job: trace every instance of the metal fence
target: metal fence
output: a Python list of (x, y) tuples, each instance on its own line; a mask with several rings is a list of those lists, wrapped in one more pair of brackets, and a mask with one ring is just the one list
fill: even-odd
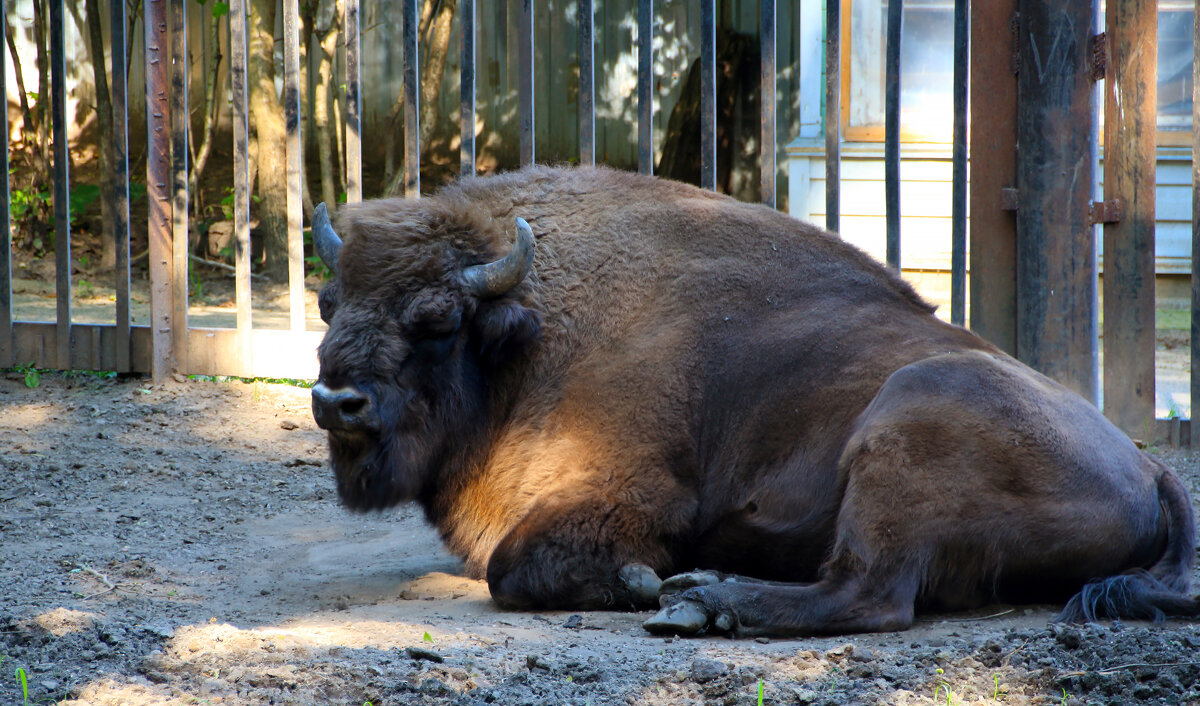
[[(319, 332), (306, 331), (302, 226), (298, 0), (283, 0), (290, 331), (255, 329), (251, 311), (250, 210), (246, 0), (230, 2), (230, 65), (233, 112), (236, 327), (231, 329), (188, 327), (187, 93), (185, 83), (187, 28), (184, 0), (144, 0), (147, 139), (147, 182), (151, 315), (150, 326), (131, 325), (125, 0), (111, 0), (112, 78), (120, 202), (115, 322), (109, 326), (72, 322), (69, 202), (63, 37), (64, 0), (50, 0), (57, 278), (56, 323), (13, 322), (10, 209), (0, 209), (6, 241), (0, 260), (0, 366), (31, 362), (40, 367), (150, 373), (158, 381), (174, 372), (252, 376), (313, 377)], [(1054, 158), (1022, 146), (1022, 164), (1013, 164), (1018, 129), (1062, 107), (1030, 98), (1037, 91), (1020, 87), (1033, 74), (1004, 65), (1025, 50), (1019, 28), (1046, 33), (1063, 29), (1062, 21), (1040, 17), (1040, 11), (1063, 4), (1082, 18), (1094, 12), (1093, 0), (990, 0), (984, 4), (955, 0), (952, 294), (952, 321), (966, 325), (967, 217), (972, 216), (972, 328), (1096, 400), (1096, 298), (1075, 288), (1054, 317), (1045, 312), (1060, 302), (1042, 264), (1069, 264), (1074, 251), (1056, 250), (1052, 210), (1045, 200), (1064, 198), (1052, 189), (1035, 204), (1034, 160)], [(1155, 127), (1152, 100), (1148, 111), (1108, 120), (1106, 188), (1114, 192), (1092, 208), (1111, 242), (1105, 253), (1105, 401), (1129, 431), (1131, 419), (1153, 419), (1153, 201), (1119, 189), (1145, 189), (1146, 145), (1138, 140)], [(888, 264), (899, 269), (901, 253), (899, 167), (900, 53), (903, 1), (889, 0), (887, 14), (885, 153)], [(1156, 41), (1134, 15), (1155, 12), (1154, 0), (1110, 4), (1107, 39), (1096, 51), (1106, 57), (1109, 92), (1133, 92), (1155, 60), (1154, 51), (1124, 52), (1131, 42)], [(838, 231), (843, 11), (840, 0), (826, 0), (825, 120), (828, 229)], [(362, 199), (361, 88), (359, 77), (360, 0), (345, 0), (342, 41), (345, 51), (347, 188), (350, 202)], [(776, 0), (761, 0), (761, 192), (764, 203), (776, 204)], [(701, 185), (714, 190), (716, 182), (716, 0), (698, 0), (701, 14)], [(420, 195), (417, 0), (403, 0), (406, 196)], [(653, 171), (653, 0), (638, 0), (638, 169), (645, 174)], [(462, 27), (460, 168), (467, 174), (475, 170), (476, 0), (460, 0)], [(592, 0), (578, 0), (579, 161), (594, 164), (595, 113)], [(522, 165), (535, 162), (533, 0), (520, 0), (518, 132)], [(1200, 284), (1200, 238), (1193, 237), (1192, 400), (1200, 399)], [(1160, 419), (1152, 434), (1200, 445), (1200, 425)], [(971, 138), (973, 171), (970, 214), (967, 207), (968, 85), (975, 109)], [(1200, 196), (1196, 196), (1194, 232), (1200, 232)], [(1153, 185), (1153, 142), (1149, 143), (1149, 181)], [(1095, 282), (1095, 263), (1078, 277)], [(7, 151), (2, 179), (8, 193)], [(1015, 253), (1018, 229), (1022, 232), (1021, 253)]]

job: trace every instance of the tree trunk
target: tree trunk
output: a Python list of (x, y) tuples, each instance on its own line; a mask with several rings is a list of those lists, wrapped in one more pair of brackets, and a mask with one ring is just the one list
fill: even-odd
[[(115, 149), (113, 142), (113, 113), (106, 67), (101, 15), (98, 0), (86, 0), (87, 27), (90, 40), (89, 50), (93, 71), (97, 103), (99, 138), (100, 174), (107, 175), (114, 173), (116, 160)], [(100, 188), (102, 217), (101, 252), (101, 268), (114, 268), (116, 264), (117, 235), (115, 231), (115, 216), (117, 208), (117, 193), (114, 179), (100, 178)]]
[(423, 36), (421, 56), (423, 65), (421, 75), (421, 108), (420, 112), (421, 132), (421, 142), (424, 150), (430, 143), (434, 130), (438, 127), (439, 111), (438, 97), (441, 90), (442, 78), (447, 60), (453, 16), (456, 8), (456, 0), (426, 0), (422, 21)]
[(203, 120), (201, 145), (192, 158), (192, 169), (189, 184), (196, 219), (200, 220), (203, 207), (202, 194), (198, 187), (213, 146), (213, 139), (220, 113), (221, 101), (217, 100), (223, 56), (220, 52), (220, 17), (214, 14), (211, 19), (211, 44), (213, 52), (211, 74), (204, 86)]
[(337, 203), (338, 183), (338, 173), (337, 165), (341, 165), (335, 143), (333, 116), (334, 91), (333, 60), (337, 44), (340, 13), (336, 12), (334, 0), (321, 0), (318, 12), (318, 23), (316, 33), (320, 39), (321, 53), (318, 72), (318, 80), (315, 91), (315, 118), (321, 179), (321, 199), (331, 207)]
[(35, 0), (34, 23), (34, 33), (36, 49), (36, 63), (38, 71), (38, 98), (34, 106), (35, 122), (37, 129), (37, 142), (35, 148), (36, 168), (48, 177), (50, 173), (50, 118), (49, 113), (51, 85), (50, 85), (48, 7), (46, 0)]
[(6, 39), (11, 58), (16, 80), (23, 121), (23, 140), (28, 141), (36, 132), (34, 118), (29, 105), (27, 92), (24, 84), (22, 67), (19, 54), (16, 48), (11, 24), (4, 17), (6, 32)]
[(287, 281), (288, 261), (286, 138), (283, 110), (275, 90), (274, 48), (276, 39), (274, 32), (276, 0), (253, 0), (250, 19), (248, 68), (253, 136), (256, 144), (256, 166), (259, 201), (259, 228), (264, 240), (265, 273), (275, 282)]

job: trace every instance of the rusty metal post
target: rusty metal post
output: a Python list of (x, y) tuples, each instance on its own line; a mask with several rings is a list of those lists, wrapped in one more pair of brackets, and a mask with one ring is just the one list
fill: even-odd
[(1095, 232), (1090, 216), (1096, 140), (1093, 99), (1092, 59), (1094, 16), (1093, 0), (1065, 0), (1053, 3), (1042, 0), (1019, 0), (1018, 142), (1020, 151), (1017, 175), (1019, 195), (1017, 219), (1017, 352), (1020, 359), (1095, 403), (1098, 397), (1098, 331)]
[(117, 207), (114, 216), (114, 227), (116, 239), (116, 269), (115, 274), (116, 310), (116, 338), (114, 367), (119, 373), (132, 371), (130, 297), (131, 286), (130, 267), (129, 187), (128, 141), (128, 95), (126, 49), (126, 0), (112, 0), (110, 12), (112, 63), (111, 82), (113, 117), (113, 134), (115, 162), (113, 175), (117, 194)]
[(653, 174), (653, 82), (653, 0), (638, 0), (638, 68), (637, 91), (638, 119), (638, 171), (642, 174)]
[(476, 73), (475, 40), (475, 0), (461, 0), (460, 5), (462, 40), (460, 78), (460, 109), (461, 113), (460, 138), (460, 176), (473, 176), (476, 171), (476, 153), (475, 140), (476, 118), (476, 90), (475, 85)]
[[(0, 160), (0, 193), (3, 197), (3, 204), (0, 208), (0, 367), (11, 367), (16, 365), (13, 334), (11, 233), (11, 212), (8, 151), (7, 146)], [(6, 77), (6, 55), (0, 50), (0, 95), (7, 96)], [(6, 136), (9, 135), (6, 109), (0, 117), (0, 128)], [(0, 0), (0, 19), (6, 17), (6, 0)], [(7, 22), (0, 26), (0, 35), (7, 35)]]
[(901, 48), (903, 29), (903, 0), (889, 0), (887, 12), (885, 94), (885, 186), (886, 220), (886, 260), (888, 265), (900, 272), (901, 268), (900, 246), (901, 242), (900, 149), (901, 56)]
[(579, 63), (579, 124), (580, 164), (592, 167), (595, 163), (594, 56), (594, 0), (578, 0), (578, 12), (579, 32), (578, 41)]
[(284, 54), (284, 72), (283, 105), (285, 120), (286, 179), (287, 185), (286, 208), (288, 228), (289, 296), (289, 314), (290, 330), (303, 332), (306, 327), (304, 280), (302, 178), (303, 144), (300, 129), (301, 102), (300, 97), (300, 67), (299, 0), (283, 0)]
[(1016, 356), (1016, 234), (1015, 199), (1004, 195), (1015, 195), (1017, 142), (1017, 81), (1015, 73), (1016, 0), (990, 0), (972, 3), (971, 12), (969, 103), (973, 117), (969, 124), (970, 181), (969, 186), (970, 237), (969, 262), (970, 328), (1008, 353)]
[(147, 170), (149, 260), (151, 285), (150, 320), (152, 348), (151, 375), (155, 382), (162, 382), (171, 373), (173, 358), (172, 317), (173, 313), (172, 292), (171, 172), (170, 163), (171, 138), (169, 93), (170, 77), (170, 44), (167, 0), (145, 0), (144, 12), (146, 64)]
[(955, 0), (954, 38), (953, 101), (954, 105), (952, 163), (951, 321), (956, 325), (965, 326), (966, 298), (967, 187), (968, 154), (967, 150), (969, 50), (969, 0)]
[(403, 0), (403, 30), (404, 62), (403, 77), (405, 100), (405, 196), (409, 198), (419, 198), (420, 192), (420, 109), (418, 24), (419, 20), (418, 0)]
[(233, 153), (235, 256), (236, 343), (241, 374), (248, 375), (253, 369), (251, 277), (251, 247), (249, 231), (250, 188), (249, 177), (249, 142), (248, 37), (246, 0), (231, 0), (229, 13), (230, 31), (230, 55), (231, 92), (233, 115)]
[(520, 166), (532, 165), (535, 161), (535, 124), (534, 71), (534, 49), (533, 45), (534, 23), (533, 0), (520, 0), (518, 36), (519, 72), (518, 82), (520, 134)]
[(188, 139), (189, 121), (187, 73), (188, 61), (188, 42), (185, 0), (170, 0), (171, 121), (172, 197), (172, 313), (171, 317), (172, 339), (172, 371), (183, 372), (187, 370), (189, 240), (188, 187)]
[(835, 233), (840, 231), (840, 177), (841, 77), (841, 57), (840, 0), (826, 0), (825, 103), (824, 129), (825, 137), (826, 211), (826, 228)]
[(776, 206), (776, 179), (777, 175), (776, 152), (776, 74), (777, 62), (776, 31), (776, 0), (761, 0), (760, 15), (760, 35), (761, 55), (760, 59), (761, 103), (760, 131), (761, 135), (760, 166), (760, 175), (761, 197), (763, 203), (773, 208)]
[(1190, 354), (1190, 446), (1193, 452), (1200, 452), (1200, 129), (1196, 129), (1200, 124), (1200, 0), (1197, 0), (1194, 16), (1193, 72), (1192, 147), (1192, 228)]
[(361, 39), (360, 0), (345, 0), (344, 9), (345, 63), (346, 79), (346, 174), (347, 202), (356, 203), (362, 200), (362, 160), (361, 139), (362, 109), (360, 71)]
[(716, 81), (715, 0), (701, 0), (701, 102), (701, 188), (716, 191)]
[(71, 369), (71, 247), (69, 189), (69, 150), (67, 133), (65, 48), (64, 43), (64, 0), (50, 0), (50, 43), (51, 105), (53, 132), (54, 172), (53, 181), (55, 226), (56, 302), (57, 308), (57, 343), (55, 367), (59, 369)]
[(1102, 53), (1105, 80), (1104, 202), (1119, 202), (1119, 220), (1113, 221), (1114, 214), (1108, 214), (1103, 227), (1104, 247), (1104, 347), (1103, 406), (1106, 416), (1128, 434), (1142, 436), (1155, 417), (1155, 251), (1157, 1), (1153, 0), (1127, 0), (1108, 4), (1106, 14), (1106, 52)]

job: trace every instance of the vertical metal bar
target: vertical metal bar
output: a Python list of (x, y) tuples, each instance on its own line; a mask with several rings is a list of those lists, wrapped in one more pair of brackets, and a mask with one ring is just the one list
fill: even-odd
[(110, 9), (112, 66), (111, 89), (113, 115), (114, 167), (113, 178), (115, 182), (117, 201), (113, 220), (116, 240), (116, 269), (115, 273), (116, 317), (115, 369), (120, 372), (130, 372), (132, 368), (131, 342), (130, 291), (129, 167), (128, 162), (128, 108), (126, 18), (126, 0), (112, 0)]
[(899, 271), (901, 267), (900, 256), (900, 221), (901, 215), (900, 192), (900, 145), (901, 47), (903, 28), (903, 0), (888, 0), (887, 7), (885, 97), (885, 167), (886, 237), (886, 258), (888, 265)]
[(594, 11), (593, 0), (578, 0), (579, 35), (578, 40), (579, 64), (579, 120), (580, 160), (583, 165), (591, 166), (595, 164), (595, 122), (594, 99)]
[(344, 11), (346, 89), (346, 137), (347, 201), (352, 204), (361, 201), (362, 195), (361, 116), (362, 112), (360, 74), (360, 0), (345, 0)]
[(653, 46), (653, 0), (638, 0), (638, 81), (637, 85), (638, 121), (638, 171), (642, 174), (653, 174)]
[(421, 198), (421, 113), (420, 56), (417, 42), (419, 16), (417, 0), (404, 0), (404, 196), (411, 198)]
[(69, 152), (68, 148), (65, 81), (66, 75), (64, 37), (64, 0), (50, 0), (50, 35), (51, 99), (54, 151), (54, 187), (57, 327), (57, 347), (55, 368), (70, 369), (71, 289), (71, 251), (69, 193)]
[(1193, 62), (1192, 155), (1192, 226), (1190, 360), (1190, 446), (1194, 454), (1200, 451), (1200, 130), (1195, 128), (1200, 125), (1200, 0), (1197, 0), (1194, 12)]
[[(11, 230), (11, 212), (8, 147), (0, 160), (0, 194), (3, 198), (3, 204), (0, 208), (0, 267), (0, 367), (11, 367), (16, 364), (13, 338)], [(6, 74), (7, 70), (7, 53), (0, 48), (0, 95), (7, 96)], [(0, 131), (7, 137), (9, 133), (6, 109), (0, 116)], [(0, 0), (0, 20), (6, 17), (6, 0)], [(6, 38), (7, 22), (0, 26), (0, 37)]]
[(520, 25), (518, 29), (519, 59), (519, 86), (520, 160), (521, 167), (533, 164), (535, 160), (535, 142), (534, 129), (535, 125), (533, 47), (533, 0), (520, 0)]
[(1107, 47), (1104, 107), (1104, 201), (1119, 203), (1119, 220), (1111, 223), (1114, 213), (1103, 219), (1104, 294), (1103, 298), (1104, 342), (1103, 408), (1107, 417), (1128, 434), (1141, 435), (1155, 416), (1155, 249), (1157, 0), (1127, 0), (1109, 3), (1106, 10), (1106, 41)]
[(967, 175), (967, 130), (970, 39), (969, 0), (955, 0), (954, 13), (953, 135), (952, 164), (951, 322), (960, 326), (965, 325), (966, 303)]
[(701, 188), (716, 191), (716, 38), (715, 0), (701, 0)]
[(231, 92), (233, 115), (233, 144), (235, 255), (235, 286), (237, 341), (238, 354), (243, 375), (253, 369), (251, 282), (251, 248), (249, 228), (250, 191), (249, 176), (249, 122), (247, 71), (248, 49), (246, 0), (231, 0), (229, 17), (230, 27), (230, 52)]
[(304, 280), (302, 184), (303, 146), (300, 130), (300, 65), (299, 0), (283, 0), (284, 85), (283, 92), (283, 105), (285, 120), (287, 191), (286, 203), (288, 236), (289, 308), (290, 330), (303, 331), (306, 327)]
[(826, 0), (825, 107), (826, 213), (826, 228), (835, 233), (840, 231), (840, 155), (841, 99), (841, 17), (840, 0)]
[(1020, 0), (1018, 100), (1020, 107), (1017, 123), (1020, 158), (1017, 169), (1020, 208), (1017, 213), (1017, 351), (1020, 359), (1095, 403), (1098, 397), (1098, 357), (1097, 276), (1094, 228), (1089, 213), (1094, 182), (1093, 156), (1097, 140), (1093, 110), (1092, 53), (1095, 22), (1093, 0), (1062, 0), (1053, 4), (1038, 0)]
[(417, 0), (404, 0), (403, 8), (404, 20), (403, 33), (404, 55), (405, 131), (405, 195), (410, 198), (419, 198), (420, 190), (420, 111), (418, 25), (419, 20)]
[(172, 312), (171, 319), (173, 359), (172, 370), (187, 372), (188, 300), (188, 221), (188, 141), (189, 119), (187, 73), (188, 39), (186, 25), (186, 5), (184, 0), (170, 0), (171, 30), (170, 50), (171, 68), (172, 192)]
[[(1016, 355), (1016, 155), (1017, 81), (1015, 73), (1016, 0), (990, 0), (972, 3), (970, 15), (971, 30), (970, 53), (970, 105), (977, 118), (969, 122), (971, 171), (969, 185), (970, 233), (970, 328), (1011, 355)], [(1005, 194), (1010, 194), (1011, 202), (1005, 203)]]
[(775, 208), (776, 204), (776, 179), (777, 175), (776, 156), (776, 6), (775, 0), (762, 0), (760, 12), (761, 80), (761, 147), (760, 156), (761, 180), (761, 196), (763, 203)]
[(460, 7), (462, 38), (461, 73), (460, 84), (461, 112), (460, 176), (474, 175), (476, 170), (475, 151), (476, 95), (475, 80), (476, 76), (475, 23), (475, 0), (460, 0)]

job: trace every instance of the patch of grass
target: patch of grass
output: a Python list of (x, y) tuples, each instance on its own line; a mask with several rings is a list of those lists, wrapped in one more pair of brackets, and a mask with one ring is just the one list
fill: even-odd
[(24, 376), (24, 383), (26, 387), (32, 389), (37, 388), (40, 383), (41, 377), (41, 373), (32, 360), (28, 364), (17, 367), (11, 370)]
[(24, 668), (18, 667), (16, 670), (15, 675), (21, 685), (23, 698), (23, 704), (28, 704), (29, 700), (27, 678)]
[(217, 383), (238, 382), (249, 384), (277, 384), (308, 389), (314, 387), (316, 380), (285, 378), (263, 377), (246, 377), (215, 375), (188, 375), (187, 379), (205, 382), (213, 382)]
[(1158, 330), (1175, 330), (1186, 331), (1190, 330), (1191, 317), (1191, 313), (1190, 309), (1157, 309), (1155, 313), (1155, 328)]

